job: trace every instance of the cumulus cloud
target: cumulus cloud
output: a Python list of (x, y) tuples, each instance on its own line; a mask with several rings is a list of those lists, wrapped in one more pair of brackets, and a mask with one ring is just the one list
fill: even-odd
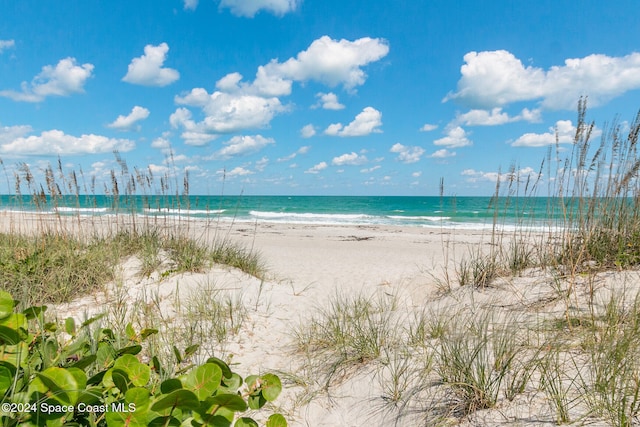
[(328, 167), (327, 163), (323, 161), (315, 165), (304, 172), (305, 173), (312, 174), (316, 174), (325, 169)]
[(315, 135), (316, 133), (315, 127), (311, 124), (306, 124), (300, 131), (301, 136), (304, 138), (309, 138)]
[(382, 116), (381, 112), (371, 107), (365, 107), (362, 112), (357, 115), (353, 121), (346, 126), (344, 126), (340, 123), (332, 124), (328, 126), (324, 133), (331, 136), (349, 137), (360, 136), (365, 136), (374, 133), (379, 133), (383, 132), (378, 128), (383, 125), (381, 120)]
[(316, 97), (319, 98), (318, 103), (313, 107), (315, 108), (320, 107), (324, 109), (333, 110), (338, 110), (343, 109), (346, 107), (338, 101), (337, 95), (331, 92), (325, 93), (320, 92), (316, 94)]
[(440, 146), (445, 146), (449, 148), (456, 148), (468, 146), (472, 145), (472, 142), (467, 138), (467, 134), (465, 130), (459, 126), (448, 129), (446, 136), (442, 138), (435, 140), (433, 144)]
[(245, 136), (234, 136), (228, 141), (222, 144), (226, 145), (213, 156), (216, 158), (220, 158), (225, 159), (233, 157), (243, 156), (257, 152), (264, 148), (266, 146), (275, 142), (272, 138), (266, 138), (260, 135), (247, 135)]
[(179, 108), (170, 116), (170, 123), (175, 128), (181, 127), (185, 129), (184, 139), (189, 133), (206, 135), (231, 133), (254, 128), (266, 128), (275, 115), (285, 110), (279, 99), (274, 97), (266, 98), (255, 95), (236, 93), (228, 93), (217, 91), (209, 95), (204, 89), (196, 88), (184, 97), (176, 97), (175, 102), (180, 105), (201, 107), (206, 117), (200, 122), (195, 122), (192, 118), (192, 113), (187, 108)]
[(343, 39), (339, 40), (334, 40), (327, 36), (322, 37), (312, 42), (308, 49), (299, 53), (296, 58), (290, 58), (282, 63), (272, 60), (269, 64), (259, 67), (254, 84), (256, 88), (279, 95), (290, 94), (290, 81), (303, 81), (312, 80), (320, 82), (332, 87), (342, 84), (347, 89), (352, 89), (363, 84), (366, 80), (366, 75), (362, 68), (370, 63), (377, 61), (386, 56), (390, 48), (384, 39), (366, 37), (351, 41)]
[(457, 115), (453, 123), (471, 126), (492, 126), (521, 121), (534, 122), (541, 122), (541, 109), (535, 109), (531, 110), (524, 108), (517, 116), (510, 116), (505, 112), (503, 112), (501, 107), (496, 107), (490, 110), (475, 109), (471, 110), (466, 113)]
[(262, 10), (269, 12), (277, 16), (282, 16), (290, 12), (295, 11), (302, 0), (228, 0), (222, 0), (220, 3), (220, 8), (228, 8), (233, 15), (252, 18), (255, 14)]
[(239, 166), (229, 171), (221, 170), (217, 172), (219, 175), (223, 175), (227, 178), (232, 178), (238, 176), (244, 176), (253, 174), (254, 172), (251, 171), (242, 167)]
[(122, 81), (133, 84), (148, 86), (166, 86), (178, 80), (180, 75), (178, 71), (174, 69), (162, 67), (166, 59), (169, 48), (166, 42), (156, 46), (150, 44), (145, 46), (144, 53), (141, 57), (134, 58), (129, 65), (127, 74), (122, 79)]
[(16, 101), (35, 102), (41, 102), (48, 96), (68, 96), (73, 93), (80, 93), (84, 92), (84, 85), (87, 79), (91, 77), (94, 67), (93, 65), (88, 63), (81, 65), (76, 65), (76, 59), (69, 57), (59, 61), (55, 67), (50, 65), (43, 67), (41, 72), (33, 79), (31, 83), (23, 82), (21, 85), (21, 91), (6, 90), (0, 91), (0, 96), (11, 98)]
[(599, 105), (628, 91), (640, 88), (640, 53), (634, 53), (620, 57), (612, 57), (600, 54), (595, 54), (580, 58), (566, 59), (563, 66), (553, 66), (547, 70), (537, 67), (523, 65), (522, 61), (506, 50), (497, 51), (469, 52), (464, 57), (465, 64), (461, 68), (462, 76), (458, 83), (457, 91), (448, 94), (443, 101), (454, 100), (473, 107), (488, 108), (507, 105), (514, 102), (540, 100), (543, 107), (551, 109), (575, 109), (580, 96), (588, 95), (591, 105)]
[(197, 0), (184, 0), (184, 9), (187, 10), (194, 10), (197, 8), (199, 1)]
[(7, 49), (12, 48), (15, 46), (15, 42), (12, 38), (11, 40), (0, 40), (0, 54), (4, 52), (3, 51)]
[(84, 134), (79, 137), (68, 135), (59, 130), (44, 131), (39, 135), (28, 135), (32, 129), (27, 126), (0, 128), (0, 153), (11, 155), (71, 155), (105, 153), (116, 151), (125, 152), (132, 150), (136, 145), (133, 141), (126, 139), (115, 139), (93, 134)]
[(440, 149), (428, 156), (431, 158), (436, 158), (441, 159), (456, 156), (456, 152), (450, 151), (446, 149)]
[[(287, 110), (278, 97), (290, 95), (293, 81), (303, 82), (313, 80), (333, 86), (340, 84), (349, 89), (365, 83), (366, 77), (362, 67), (385, 56), (389, 49), (386, 42), (380, 39), (363, 38), (353, 41), (342, 40), (336, 41), (324, 36), (312, 43), (308, 49), (282, 63), (275, 59), (263, 66), (258, 67), (254, 81), (250, 82), (243, 81), (243, 76), (238, 72), (229, 73), (216, 82), (216, 89), (211, 95), (203, 88), (194, 88), (189, 92), (176, 97), (175, 102), (180, 105), (201, 108), (206, 118), (200, 122), (194, 121), (189, 110), (180, 107), (172, 116), (171, 124), (174, 128), (184, 127), (183, 139), (188, 133), (199, 137), (191, 139), (192, 143), (207, 135), (241, 131), (246, 129), (267, 127), (275, 115)], [(345, 136), (351, 136), (363, 131), (358, 122), (354, 126), (341, 129)], [(310, 137), (315, 130), (309, 125), (304, 128), (303, 137)], [(326, 101), (332, 101), (331, 96)]]
[[(564, 144), (573, 143), (576, 132), (576, 128), (570, 120), (561, 120), (556, 122), (555, 126), (549, 128), (549, 132), (541, 133), (527, 133), (521, 136), (511, 144), (512, 146), (527, 147), (541, 147), (555, 144), (556, 140), (560, 144)], [(596, 129), (592, 136), (597, 136), (602, 132)]]
[(398, 154), (397, 160), (407, 164), (412, 163), (418, 162), (421, 158), (425, 151), (424, 149), (418, 146), (405, 146), (399, 143), (396, 143), (391, 147), (390, 152)]
[[(138, 106), (134, 106), (130, 114), (126, 116), (120, 114), (115, 121), (107, 125), (108, 127), (123, 131), (136, 129), (136, 124), (138, 122), (147, 118), (150, 114), (149, 110), (143, 107)], [(138, 125), (137, 129), (139, 129)]]
[(438, 128), (438, 125), (430, 124), (424, 124), (419, 130), (423, 132), (427, 132), (432, 131)]
[(360, 155), (354, 152), (346, 153), (340, 156), (332, 158), (332, 165), (340, 166), (345, 165), (360, 165), (365, 163), (369, 160), (364, 155)]

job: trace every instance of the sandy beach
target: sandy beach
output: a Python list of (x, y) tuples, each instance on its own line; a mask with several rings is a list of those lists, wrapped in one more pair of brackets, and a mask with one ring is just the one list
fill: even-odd
[[(479, 318), (486, 312), (499, 324), (508, 323), (513, 336), (528, 334), (546, 319), (562, 319), (569, 304), (578, 306), (588, 298), (600, 308), (611, 294), (622, 290), (632, 296), (638, 291), (637, 272), (614, 272), (580, 278), (571, 284), (561, 285), (548, 270), (529, 269), (516, 276), (497, 277), (488, 288), (460, 287), (454, 279), (457, 266), (473, 252), (491, 250), (491, 234), (487, 231), (381, 226), (341, 226), (267, 223), (205, 224), (198, 221), (180, 224), (193, 238), (211, 243), (218, 238), (228, 239), (258, 252), (267, 271), (261, 280), (220, 264), (204, 272), (172, 274), (164, 266), (145, 278), (138, 275), (139, 259), (123, 260), (117, 287), (113, 284), (103, 292), (86, 296), (57, 308), (60, 318), (69, 315), (82, 319), (108, 309), (117, 300), (130, 306), (125, 312), (131, 315), (140, 304), (155, 304), (163, 320), (169, 323), (178, 321), (181, 315), (175, 301), (184, 304), (203, 287), (212, 286), (242, 303), (246, 310), (246, 316), (237, 330), (223, 344), (203, 342), (196, 359), (214, 355), (233, 362), (240, 372), (276, 372), (282, 377), (285, 388), (276, 405), (292, 426), (322, 427), (326, 426), (447, 425), (556, 425), (557, 414), (539, 385), (539, 375), (535, 373), (520, 393), (507, 399), (501, 392), (494, 408), (475, 411), (461, 418), (445, 410), (455, 396), (443, 388), (438, 372), (433, 369), (436, 352), (423, 347), (406, 346), (393, 353), (395, 347), (389, 345), (378, 358), (353, 363), (330, 376), (317, 369), (319, 361), (300, 349), (299, 334), (337, 301), (360, 297), (377, 301), (389, 310), (387, 327), (398, 337), (410, 335), (417, 329), (416, 319), (423, 319), (433, 331), (439, 321)], [(12, 218), (3, 213), (1, 224), (7, 232), (10, 227), (20, 229), (36, 218)], [(92, 219), (79, 228), (105, 229), (105, 220)], [(577, 404), (572, 410), (581, 423), (587, 411)], [(575, 291), (567, 298), (561, 298), (561, 286), (574, 286)], [(453, 277), (448, 289), (442, 286), (446, 271)], [(80, 225), (71, 218), (63, 218), (71, 229)], [(397, 401), (390, 396), (390, 383), (395, 385)], [(586, 418), (594, 425), (600, 425), (598, 419)], [(533, 340), (544, 341), (544, 332)], [(51, 225), (60, 219), (48, 218)], [(138, 314), (138, 324), (145, 323)]]

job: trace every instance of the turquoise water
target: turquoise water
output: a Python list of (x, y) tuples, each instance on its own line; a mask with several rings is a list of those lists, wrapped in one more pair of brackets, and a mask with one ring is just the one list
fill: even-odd
[(181, 197), (161, 196), (124, 196), (117, 198), (102, 195), (37, 199), (27, 196), (21, 197), (2, 195), (0, 199), (0, 210), (26, 212), (33, 211), (47, 214), (78, 215), (82, 216), (128, 214), (176, 217), (192, 219), (218, 219), (224, 221), (282, 223), (373, 225), (399, 225), (403, 226), (472, 228), (477, 229), (492, 227), (494, 223), (510, 226), (521, 225), (540, 227), (554, 225), (556, 218), (549, 218), (548, 212), (553, 199), (541, 198), (500, 198), (496, 200), (489, 197), (459, 197), (325, 196), (198, 196)]

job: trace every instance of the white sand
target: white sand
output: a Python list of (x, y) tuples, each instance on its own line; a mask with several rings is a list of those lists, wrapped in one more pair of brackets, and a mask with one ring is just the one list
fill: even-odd
[[(130, 260), (122, 267), (122, 280), (129, 299), (136, 302), (154, 295), (163, 302), (162, 311), (167, 318), (174, 314), (171, 304), (177, 294), (184, 301), (192, 290), (208, 282), (240, 297), (248, 308), (248, 315), (239, 334), (227, 344), (221, 357), (232, 356), (238, 372), (245, 374), (272, 371), (283, 372), (302, 378), (308, 373), (300, 371), (303, 361), (293, 346), (293, 330), (305, 322), (334, 295), (396, 295), (400, 303), (397, 312), (404, 319), (424, 309), (453, 314), (488, 307), (522, 314), (522, 319), (545, 315), (561, 315), (565, 303), (557, 299), (554, 280), (541, 271), (531, 271), (519, 278), (499, 279), (491, 289), (483, 290), (456, 287), (444, 296), (436, 283), (448, 266), (450, 271), (472, 249), (489, 248), (490, 234), (481, 231), (361, 226), (329, 226), (286, 224), (220, 224), (216, 230), (205, 230), (197, 223), (190, 223), (188, 227), (195, 237), (211, 240), (225, 236), (259, 252), (268, 269), (268, 280), (264, 282), (225, 267), (217, 267), (205, 273), (172, 275), (162, 278), (157, 273), (148, 278), (138, 277), (136, 260)], [(394, 424), (397, 411), (385, 409), (381, 384), (385, 373), (373, 364), (363, 364), (343, 381), (337, 382), (326, 391), (308, 397), (316, 388), (285, 381), (286, 387), (277, 404), (292, 426), (382, 426)], [(555, 416), (541, 392), (529, 390), (511, 402), (501, 399), (496, 409), (481, 411), (462, 421), (469, 425), (554, 425)], [(87, 297), (61, 308), (64, 312), (81, 317), (103, 310), (112, 294)], [(640, 280), (610, 275), (595, 283), (599, 294), (605, 295), (619, 284), (636, 288)], [(396, 425), (418, 425), (419, 413), (413, 418), (401, 418)], [(1, 224), (7, 229), (11, 223), (5, 214)], [(584, 287), (576, 295), (587, 295)], [(24, 216), (17, 223), (25, 225)]]

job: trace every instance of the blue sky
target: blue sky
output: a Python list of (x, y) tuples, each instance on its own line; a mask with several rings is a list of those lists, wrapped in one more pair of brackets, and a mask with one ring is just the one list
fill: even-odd
[[(192, 194), (220, 194), (223, 183), (226, 194), (437, 195), (442, 176), (446, 195), (491, 195), (499, 172), (513, 165), (524, 175), (537, 170), (557, 130), (562, 148), (569, 149), (579, 96), (588, 96), (588, 116), (601, 129), (614, 119), (631, 120), (640, 107), (640, 35), (636, 1), (487, 1), (187, 0), (89, 1), (61, 4), (36, 0), (0, 0), (0, 157), (10, 180), (20, 165), (26, 164), (38, 175), (59, 157), (67, 170), (82, 170), (86, 179), (108, 180), (110, 169), (118, 168), (112, 151), (118, 150), (130, 167), (148, 168), (156, 175), (180, 176), (188, 170)], [(1, 183), (0, 192), (7, 192), (8, 182)]]

